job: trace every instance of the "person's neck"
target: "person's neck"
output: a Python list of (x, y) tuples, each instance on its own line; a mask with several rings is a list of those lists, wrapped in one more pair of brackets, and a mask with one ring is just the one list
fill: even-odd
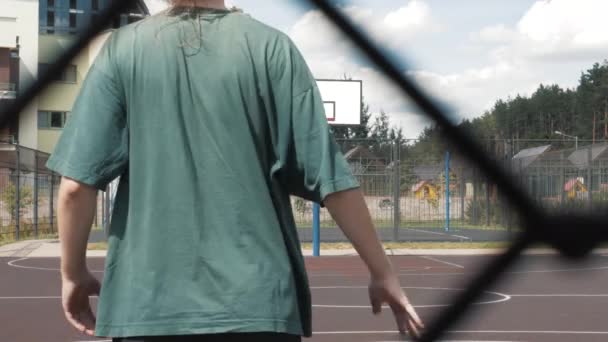
[(205, 8), (216, 9), (226, 9), (225, 2), (224, 0), (184, 0), (182, 1), (175, 1), (175, 6), (189, 6)]

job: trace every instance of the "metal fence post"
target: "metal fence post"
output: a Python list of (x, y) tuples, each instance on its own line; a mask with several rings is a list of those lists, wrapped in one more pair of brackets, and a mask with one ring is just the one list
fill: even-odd
[(477, 169), (475, 168), (473, 171), (473, 201), (472, 220), (472, 224), (476, 225), (478, 222), (478, 207), (479, 203), (478, 202), (478, 198), (479, 182)]
[(20, 240), (20, 181), (20, 171), (21, 173), (20, 164), (20, 146), (18, 142), (16, 145), (16, 171), (15, 194), (15, 201), (16, 206), (14, 216), (15, 214), (15, 220), (16, 240)]
[(445, 184), (446, 190), (445, 188), (446, 204), (446, 210), (445, 231), (449, 233), (450, 227), (450, 171), (450, 152), (446, 150), (445, 161)]
[(105, 225), (105, 192), (101, 191), (100, 193), (101, 197), (101, 225), (105, 233), (107, 234), (106, 228)]
[(461, 224), (464, 222), (465, 218), (465, 207), (466, 187), (466, 178), (464, 174), (464, 170), (465, 169), (461, 168), (460, 175), (461, 175), (460, 184), (460, 216)]
[(38, 188), (39, 184), (38, 179), (39, 176), (38, 171), (38, 156), (37, 152), (35, 152), (34, 179), (34, 190), (33, 188), (34, 195), (33, 193), (34, 197), (33, 206), (34, 204), (33, 213), (33, 221), (36, 240), (39, 236), (38, 217)]
[(111, 207), (111, 189), (109, 184), (106, 188), (105, 195), (105, 214), (104, 212), (105, 220), (105, 230), (106, 236), (109, 235), (110, 227)]
[(98, 227), (98, 219), (99, 213), (98, 209), (99, 199), (99, 191), (96, 192), (95, 208), (94, 223), (95, 227)]
[(399, 239), (400, 215), (400, 167), (399, 146), (396, 140), (394, 144), (393, 178), (393, 241), (398, 243)]
[(485, 190), (486, 212), (486, 226), (490, 227), (491, 222), (491, 218), (490, 217), (491, 213), (491, 209), (490, 207), (491, 203), (490, 198), (490, 190), (491, 192), (489, 179), (486, 179), (485, 185), (486, 191)]
[(542, 207), (542, 196), (541, 169), (540, 164), (535, 167), (535, 195), (538, 202)]
[(560, 194), (559, 199), (560, 197), (560, 204), (563, 206), (565, 203), (565, 197), (566, 193), (564, 188), (566, 180), (565, 179), (565, 152), (562, 151), (560, 154), (560, 178), (559, 183), (560, 187), (559, 188)]
[[(507, 231), (511, 233), (512, 227), (512, 213), (510, 209), (510, 205), (508, 199), (509, 198), (505, 196), (505, 202), (504, 206), (507, 213)], [(508, 158), (507, 164), (509, 172), (514, 176), (512, 177), (518, 177), (520, 173), (514, 174), (514, 170), (515, 168), (513, 162), (513, 151), (511, 148)], [(519, 179), (515, 178), (515, 182), (518, 186), (520, 184)]]
[(587, 184), (588, 190), (588, 207), (590, 212), (592, 212), (593, 208), (593, 176), (592, 167), (593, 169), (592, 161), (593, 157), (592, 156), (592, 149), (593, 145), (590, 145), (588, 149), (587, 158), (587, 162), (588, 166), (587, 170), (588, 186)]
[(50, 193), (49, 208), (50, 210), (49, 212), (50, 230), (52, 234), (54, 231), (54, 173), (51, 172), (50, 179)]
[(313, 203), (313, 256), (317, 257), (320, 256), (320, 204), (318, 203)]

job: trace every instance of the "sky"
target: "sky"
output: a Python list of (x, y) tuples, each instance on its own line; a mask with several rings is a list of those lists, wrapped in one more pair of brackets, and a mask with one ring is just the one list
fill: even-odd
[[(461, 0), (457, 1), (437, 0), (344, 0), (339, 2), (342, 9), (353, 21), (361, 25), (371, 38), (392, 55), (405, 74), (417, 80), (429, 94), (439, 100), (457, 121), (478, 117), (491, 108), (496, 100), (521, 95), (529, 96), (541, 84), (557, 84), (565, 88), (576, 87), (581, 73), (608, 58), (608, 21), (604, 17), (608, 10), (608, 0)], [(363, 57), (327, 20), (323, 15), (306, 1), (288, 0), (228, 0), (227, 4), (237, 6), (253, 17), (288, 34), (302, 52), (316, 78), (341, 78), (345, 75), (363, 81), (363, 96), (374, 114), (384, 111), (389, 115), (392, 124), (402, 128), (407, 138), (415, 138), (430, 122), (381, 75), (375, 66)], [(153, 14), (167, 7), (164, 0), (145, 0)]]

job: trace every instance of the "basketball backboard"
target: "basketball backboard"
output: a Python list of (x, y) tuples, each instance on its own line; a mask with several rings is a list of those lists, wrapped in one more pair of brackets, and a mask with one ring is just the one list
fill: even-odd
[(330, 80), (324, 79), (316, 81), (323, 100), (326, 114), (328, 120), (331, 125), (360, 125), (362, 112), (362, 81), (358, 80)]

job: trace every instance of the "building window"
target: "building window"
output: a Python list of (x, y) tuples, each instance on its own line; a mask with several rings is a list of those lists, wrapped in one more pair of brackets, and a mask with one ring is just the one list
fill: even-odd
[[(39, 32), (42, 34), (59, 34), (63, 35), (72, 34), (76, 34), (84, 28), (89, 26), (92, 21), (94, 21), (104, 8), (107, 7), (108, 0), (101, 1), (99, 0), (44, 0), (39, 2), (39, 11), (40, 15), (39, 22)], [(111, 26), (117, 28), (134, 22), (147, 15), (137, 6), (116, 16)]]
[[(55, 78), (54, 81), (66, 83), (77, 83), (77, 69), (76, 65), (68, 65), (62, 72), (59, 76), (60, 77)], [(39, 63), (39, 74), (43, 74), (46, 73), (50, 65), (45, 63), (41, 63), (40, 65)]]
[(70, 13), (69, 16), (69, 24), (70, 28), (76, 28), (77, 23), (76, 14), (77, 13)]
[(68, 114), (67, 112), (47, 111), (38, 111), (38, 129), (63, 129), (67, 120)]
[(52, 27), (55, 26), (55, 13), (52, 11), (48, 11), (47, 14), (47, 25), (48, 27)]

